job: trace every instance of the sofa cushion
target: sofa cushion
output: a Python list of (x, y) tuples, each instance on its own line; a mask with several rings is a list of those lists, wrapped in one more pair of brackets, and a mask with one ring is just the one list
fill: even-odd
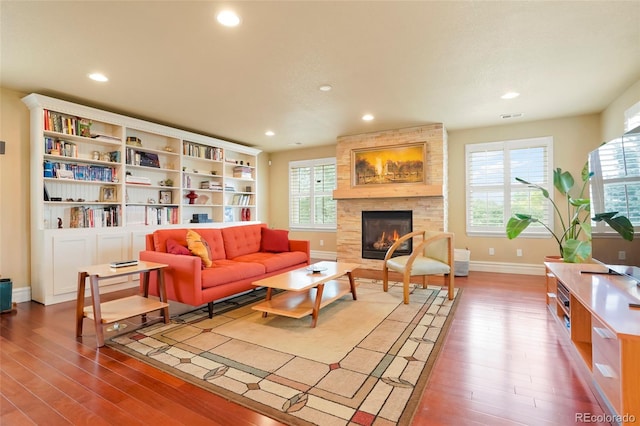
[(239, 262), (258, 263), (264, 266), (267, 274), (268, 273), (293, 266), (306, 264), (307, 260), (306, 253), (298, 251), (293, 252), (273, 253), (262, 252), (254, 253), (237, 257), (233, 260)]
[(180, 244), (175, 240), (170, 238), (166, 240), (166, 243), (167, 253), (179, 255), (192, 255), (191, 251), (185, 246)]
[(202, 270), (202, 288), (209, 288), (245, 279), (249, 279), (253, 277), (259, 278), (266, 273), (263, 265), (256, 263), (235, 262), (230, 260), (221, 259), (213, 262), (213, 267)]
[[(183, 228), (177, 228), (175, 229), (158, 229), (153, 232), (153, 236), (154, 250), (160, 252), (168, 252), (167, 247), (167, 240), (172, 239), (177, 242), (177, 243), (186, 247), (188, 246), (186, 239), (187, 230)], [(226, 256), (221, 234), (220, 229), (212, 228), (202, 228), (197, 231), (204, 240), (208, 243), (211, 254), (210, 259), (224, 259)]]
[(273, 252), (277, 253), (282, 252), (289, 252), (289, 240), (288, 236), (289, 232), (288, 230), (271, 229), (264, 227), (261, 230), (261, 251), (266, 252)]
[(196, 230), (207, 243), (208, 243), (210, 251), (210, 256), (211, 260), (221, 259), (225, 259), (226, 256), (223, 239), (220, 229), (212, 228), (200, 228)]
[(261, 233), (261, 229), (265, 225), (257, 224), (236, 226), (219, 229), (221, 230), (227, 259), (233, 259), (236, 257), (260, 251)]
[(186, 236), (188, 247), (192, 254), (199, 256), (202, 260), (203, 263), (207, 268), (212, 266), (212, 262), (211, 257), (209, 246), (206, 240), (205, 240), (196, 232), (192, 230), (188, 230)]
[(161, 230), (157, 230), (153, 232), (153, 236), (154, 250), (158, 252), (162, 252), (167, 253), (167, 240), (171, 239), (177, 242), (177, 243), (186, 247), (187, 246), (186, 237), (186, 229), (163, 229)]

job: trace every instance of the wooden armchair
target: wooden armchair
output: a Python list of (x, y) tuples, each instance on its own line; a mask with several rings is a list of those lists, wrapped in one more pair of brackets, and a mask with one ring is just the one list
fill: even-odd
[[(384, 259), (383, 270), (383, 291), (388, 292), (388, 280), (389, 270), (403, 274), (404, 303), (409, 304), (409, 285), (411, 276), (422, 276), (422, 286), (426, 288), (428, 275), (444, 275), (445, 283), (448, 287), (448, 298), (452, 301), (454, 294), (454, 238), (453, 233), (421, 231), (414, 231), (401, 237), (388, 249)], [(414, 238), (412, 253), (408, 255), (391, 257), (398, 247), (410, 238)]]

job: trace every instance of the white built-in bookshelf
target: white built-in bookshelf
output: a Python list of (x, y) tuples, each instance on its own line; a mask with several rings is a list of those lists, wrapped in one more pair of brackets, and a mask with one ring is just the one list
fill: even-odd
[[(138, 257), (139, 251), (144, 249), (144, 236), (158, 227), (181, 227), (223, 226), (257, 221), (257, 163), (259, 150), (219, 139), (37, 94), (30, 94), (22, 99), (30, 110), (31, 145), (32, 281), (32, 299), (46, 304), (75, 299), (77, 267)], [(130, 283), (114, 283), (113, 290), (132, 285)]]

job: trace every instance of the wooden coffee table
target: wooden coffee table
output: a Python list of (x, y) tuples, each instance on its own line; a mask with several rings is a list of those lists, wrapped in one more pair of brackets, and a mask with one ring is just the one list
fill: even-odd
[[(325, 261), (313, 263), (312, 267), (322, 270), (318, 272), (312, 272), (310, 267), (301, 268), (253, 282), (254, 286), (267, 288), (265, 301), (253, 306), (254, 310), (262, 311), (265, 318), (270, 313), (295, 318), (301, 318), (307, 315), (312, 314), (311, 328), (316, 326), (320, 309), (348, 293), (352, 294), (353, 300), (357, 300), (356, 289), (352, 271), (361, 265), (356, 263)], [(272, 289), (280, 289), (287, 291), (272, 297)], [(348, 283), (336, 280), (344, 275), (348, 276)]]

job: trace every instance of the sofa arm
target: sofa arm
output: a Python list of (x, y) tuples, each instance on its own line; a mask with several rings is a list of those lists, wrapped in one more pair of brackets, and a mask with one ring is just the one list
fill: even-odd
[[(169, 265), (164, 271), (165, 284), (168, 299), (195, 306), (203, 304), (202, 297), (201, 257), (193, 256), (177, 255), (168, 253), (151, 251), (140, 251), (140, 260), (161, 263)], [(151, 274), (149, 289), (150, 294), (158, 296), (157, 280), (155, 274)]]
[(306, 240), (289, 240), (289, 247), (290, 251), (300, 251), (306, 253), (307, 257), (307, 264), (309, 264), (310, 260), (310, 241)]

